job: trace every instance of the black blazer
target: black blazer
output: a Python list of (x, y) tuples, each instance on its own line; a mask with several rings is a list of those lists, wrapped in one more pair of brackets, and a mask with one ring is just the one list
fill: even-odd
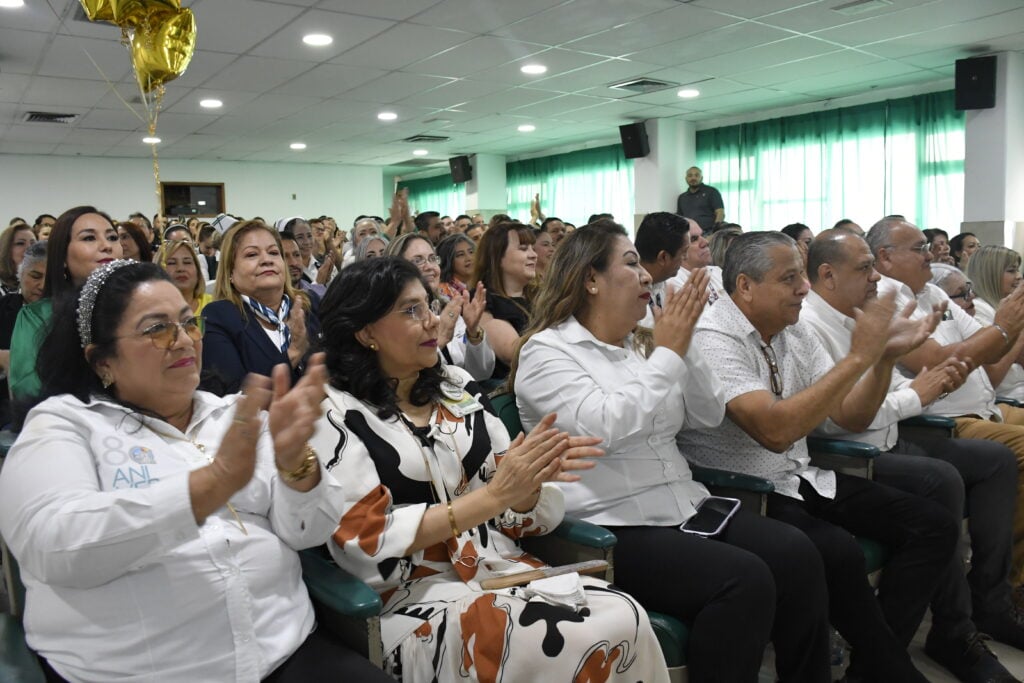
[[(239, 392), (247, 372), (270, 376), (273, 366), (282, 363), (289, 364), (287, 353), (281, 352), (271, 341), (253, 312), (249, 309), (244, 320), (235, 304), (227, 300), (212, 302), (204, 307), (202, 315), (204, 321), (202, 389), (220, 395)], [(305, 317), (307, 338), (311, 349), (316, 345), (320, 330), (319, 320), (313, 312), (305, 311)], [(296, 368), (292, 368), (292, 385), (301, 377), (311, 351), (307, 351), (306, 355)]]

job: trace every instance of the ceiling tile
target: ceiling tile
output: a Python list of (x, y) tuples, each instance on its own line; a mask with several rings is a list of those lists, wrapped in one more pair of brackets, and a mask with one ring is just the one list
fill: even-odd
[[(565, 49), (551, 48), (536, 53), (528, 57), (512, 61), (474, 74), (474, 78), (488, 80), (492, 80), (513, 85), (533, 85), (540, 88), (546, 88), (545, 83), (554, 77), (573, 72), (586, 67), (608, 61), (606, 57)], [(542, 75), (531, 75), (522, 73), (521, 68), (526, 63), (533, 64), (541, 64), (547, 67), (547, 72)]]
[(440, 53), (450, 48), (468, 41), (475, 36), (469, 33), (407, 23), (401, 23), (389, 29), (372, 40), (363, 43), (342, 53), (331, 61), (336, 63), (390, 70), (397, 70), (408, 65)]
[(0, 72), (0, 102), (15, 103), (20, 101), (31, 80), (31, 76), (20, 74), (12, 74)]
[(241, 54), (262, 43), (302, 13), (304, 8), (255, 0), (202, 0), (191, 7), (196, 17), (197, 33), (197, 49)]
[[(562, 75), (544, 79), (536, 82), (533, 87), (562, 92), (576, 92), (595, 87), (602, 86), (635, 78), (648, 76), (652, 72), (660, 70), (664, 67), (658, 65), (635, 61), (631, 59), (615, 59), (599, 63), (591, 67), (576, 70)], [(610, 97), (615, 91), (608, 91)]]
[(731, 79), (739, 82), (761, 87), (842, 71), (851, 71), (879, 61), (875, 56), (852, 50), (843, 50), (786, 64), (734, 74)]
[(21, 154), (44, 155), (51, 154), (58, 144), (50, 142), (12, 142), (0, 140), (0, 153), (7, 154)]
[[(340, 13), (314, 10), (303, 14), (252, 49), (249, 54), (259, 56), (318, 62), (329, 60), (349, 49), (370, 40), (394, 25), (391, 21)], [(333, 41), (330, 45), (319, 47), (309, 46), (302, 42), (302, 37), (311, 33), (323, 33), (331, 36)]]
[(246, 56), (238, 59), (203, 83), (203, 87), (209, 89), (221, 88), (235, 90), (255, 92), (267, 92), (313, 68), (312, 63), (299, 61)]
[(740, 20), (694, 5), (678, 5), (672, 8), (651, 14), (615, 27), (566, 44), (568, 48), (613, 56), (623, 56), (649, 48), (737, 23)]
[(49, 36), (44, 33), (17, 30), (12, 28), (0, 27), (0, 73), (12, 73), (33, 74), (37, 64), (49, 47)]
[(416, 94), (400, 101), (408, 106), (445, 108), (456, 106), (462, 103), (489, 96), (493, 93), (509, 89), (505, 84), (474, 80), (462, 79), (432, 90)]
[[(233, 62), (239, 58), (233, 54), (197, 50), (194, 55), (184, 74), (174, 80), (175, 85), (190, 87), (199, 86), (217, 74)], [(134, 76), (129, 77), (134, 81)]]
[(121, 110), (94, 109), (83, 116), (76, 124), (78, 128), (135, 131), (146, 130), (146, 123), (142, 121), (133, 113), (125, 108)]
[(758, 0), (754, 3), (747, 0), (694, 0), (693, 4), (731, 15), (748, 18), (754, 18), (789, 9), (807, 6), (812, 6), (824, 0)]
[(567, 0), (518, 0), (506, 2), (481, 2), (477, 0), (443, 0), (436, 5), (416, 16), (412, 21), (416, 23), (443, 28), (451, 28), (480, 34), (491, 32), (502, 26), (537, 14), (552, 7), (567, 4)]
[(434, 76), (401, 72), (393, 72), (376, 80), (348, 91), (344, 97), (357, 100), (387, 104), (399, 101), (415, 94), (453, 82), (456, 79)]
[(381, 70), (335, 64), (321, 64), (298, 77), (287, 81), (282, 85), (275, 89), (275, 94), (294, 94), (306, 96), (333, 97), (385, 75), (387, 72)]
[(72, 130), (70, 126), (54, 124), (16, 124), (8, 128), (7, 133), (11, 138), (20, 142), (45, 143), (60, 143)]
[[(48, 33), (56, 31), (60, 23), (60, 18), (55, 12), (53, 5), (68, 5), (68, 0), (56, 0), (56, 2), (26, 2), (22, 7), (14, 9), (0, 9), (0, 22), (5, 28)], [(65, 7), (60, 7), (62, 11), (67, 11)], [(72, 5), (78, 5), (75, 1)]]
[(547, 90), (524, 88), (513, 88), (505, 91), (468, 101), (459, 106), (465, 111), (492, 114), (499, 114), (515, 108), (553, 98), (560, 95)]
[(783, 40), (792, 36), (792, 34), (777, 28), (749, 22), (735, 24), (645, 50), (638, 51), (630, 55), (630, 59), (670, 66), (679, 65), (689, 67), (692, 62), (717, 56), (736, 52), (752, 47)]
[(563, 45), (574, 37), (580, 38), (601, 32), (617, 25), (633, 21), (652, 13), (679, 6), (675, 0), (633, 0), (627, 3), (616, 0), (575, 0), (571, 5), (550, 10), (529, 18), (493, 31), (497, 35), (524, 41), (553, 46)]
[(509, 112), (519, 116), (546, 117), (557, 117), (566, 112), (598, 104), (602, 101), (598, 98), (575, 95), (564, 95), (537, 103), (523, 106), (513, 109)]
[(805, 37), (793, 37), (784, 40), (702, 60), (687, 63), (686, 68), (693, 71), (702, 72), (715, 76), (727, 76), (749, 70), (752, 65), (759, 65), (764, 67), (791, 62), (804, 58), (835, 51), (837, 47), (826, 42)]
[(107, 85), (101, 81), (96, 81), (42, 77), (35, 77), (23, 96), (23, 103), (27, 104), (57, 106), (73, 103), (79, 106), (92, 107), (103, 97), (107, 89)]
[[(815, 36), (849, 46), (865, 45), (901, 36), (913, 35), (944, 28), (955, 28), (984, 17), (989, 17), (1022, 7), (1019, 0), (973, 0), (966, 2), (955, 0), (936, 0), (938, 1), (908, 8), (902, 11), (868, 18), (835, 28), (817, 32)], [(994, 19), (998, 22), (1011, 21), (1011, 16)], [(1023, 24), (1017, 23), (1018, 29)]]
[(515, 60), (522, 59), (544, 50), (543, 46), (528, 44), (502, 38), (485, 36), (476, 38), (436, 55), (410, 65), (403, 70), (425, 74), (455, 76), (466, 76)]
[(834, 10), (835, 2), (816, 2), (760, 17), (758, 22), (801, 33), (808, 33), (858, 22), (866, 18), (879, 17), (898, 12), (913, 6), (934, 2), (938, 0), (901, 0), (889, 6), (883, 5), (865, 15), (846, 15)]
[[(189, 91), (188, 95), (180, 98), (173, 104), (166, 107), (166, 111), (178, 113), (204, 113), (215, 116), (231, 115), (259, 98), (259, 94), (250, 92), (218, 90), (198, 88)], [(199, 106), (199, 102), (204, 99), (220, 99), (224, 105), (217, 109), (204, 109)]]
[(107, 41), (74, 36), (68, 36), (52, 43), (37, 73), (46, 76), (100, 80), (119, 81), (132, 71), (130, 50), (120, 44), (120, 32), (111, 25), (111, 36)]
[(830, 90), (836, 87), (858, 84), (862, 91), (875, 88), (884, 79), (896, 76), (911, 77), (911, 80), (924, 81), (934, 80), (937, 74), (893, 61), (878, 61), (853, 70), (833, 73), (780, 84), (779, 87), (798, 92), (809, 93), (817, 93)]
[(440, 0), (321, 0), (317, 9), (349, 13), (369, 17), (393, 20), (406, 20), (437, 4)]

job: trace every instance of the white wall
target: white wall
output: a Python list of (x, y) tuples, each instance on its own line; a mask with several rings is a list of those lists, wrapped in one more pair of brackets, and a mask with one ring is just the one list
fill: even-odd
[[(343, 228), (358, 214), (385, 215), (390, 196), (385, 194), (381, 168), (376, 167), (340, 166), (320, 164), (238, 162), (160, 159), (161, 181), (190, 182), (223, 182), (228, 212), (248, 217), (259, 215), (269, 220), (298, 215), (332, 215)], [(21, 216), (31, 223), (38, 214), (46, 212), (56, 215), (71, 207), (82, 204), (93, 204), (118, 219), (124, 219), (137, 210), (153, 216), (158, 210), (151, 159), (14, 155), (0, 155), (0, 229), (14, 216)]]

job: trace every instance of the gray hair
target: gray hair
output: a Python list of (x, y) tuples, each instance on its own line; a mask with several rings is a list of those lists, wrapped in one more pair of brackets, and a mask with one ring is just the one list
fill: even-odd
[(889, 216), (880, 220), (873, 225), (864, 237), (872, 252), (876, 257), (881, 249), (891, 245), (891, 233), (894, 228), (901, 224), (906, 224), (916, 228), (903, 217), (895, 217)]
[(939, 287), (948, 294), (949, 293), (943, 285), (948, 279), (955, 275), (964, 277), (965, 281), (968, 279), (960, 269), (948, 264), (938, 263), (932, 263), (930, 266), (932, 274), (931, 283)]
[(350, 238), (353, 243), (355, 243), (359, 226), (365, 223), (372, 223), (377, 229), (379, 233), (383, 234), (385, 225), (373, 218), (369, 217), (364, 217), (356, 222), (350, 230)]
[(17, 278), (20, 284), (27, 271), (42, 262), (46, 261), (46, 251), (47, 240), (42, 240), (34, 243), (25, 250), (22, 261), (17, 270)]
[(796, 249), (795, 240), (776, 230), (745, 233), (736, 237), (727, 250), (723, 267), (723, 285), (730, 296), (734, 291), (737, 278), (742, 274), (759, 283), (763, 281), (765, 276), (775, 265), (768, 252), (773, 246), (788, 246)]
[(359, 262), (366, 259), (370, 243), (376, 241), (381, 241), (384, 246), (383, 256), (386, 251), (389, 243), (386, 236), (379, 234), (365, 237), (354, 249), (354, 262)]

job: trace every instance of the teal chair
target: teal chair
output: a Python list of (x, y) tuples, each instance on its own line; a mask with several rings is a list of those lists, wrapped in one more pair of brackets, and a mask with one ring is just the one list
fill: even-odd
[[(673, 683), (681, 683), (687, 680), (686, 666), (689, 631), (687, 626), (680, 620), (669, 615), (647, 610), (648, 616), (660, 646)], [(512, 439), (523, 430), (514, 394), (499, 388), (490, 398), (493, 409), (504, 424)], [(599, 537), (603, 543), (601, 549), (604, 559), (609, 562), (609, 571), (605, 577), (611, 583), (614, 578), (614, 567), (612, 561), (612, 552), (616, 539), (611, 532), (600, 527), (574, 520), (572, 524), (586, 524), (588, 536)], [(558, 557), (548, 552), (540, 555), (547, 561), (553, 563), (565, 563), (579, 560), (571, 557)], [(533, 553), (534, 547), (528, 543), (523, 546)], [(535, 543), (546, 537), (535, 537), (529, 541)]]

